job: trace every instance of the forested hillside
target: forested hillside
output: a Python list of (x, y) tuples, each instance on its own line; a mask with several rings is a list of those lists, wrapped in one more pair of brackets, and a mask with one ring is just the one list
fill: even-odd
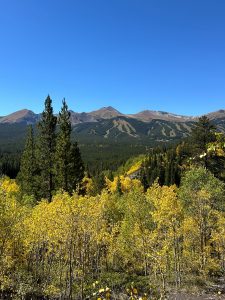
[[(105, 170), (115, 171), (130, 158), (142, 154), (147, 154), (149, 151), (157, 146), (169, 148), (171, 144), (176, 144), (190, 136), (192, 129), (199, 118), (193, 117), (186, 117), (164, 112), (147, 110), (133, 115), (127, 114), (123, 114), (111, 107), (106, 107), (89, 113), (77, 113), (70, 110), (70, 118), (72, 129), (71, 135), (72, 139), (78, 143), (86, 169), (93, 175), (98, 174)], [(37, 125), (41, 118), (41, 114), (35, 114), (31, 111), (27, 110), (22, 110), (0, 118), (0, 154), (2, 158), (3, 165), (0, 169), (1, 173), (16, 177), (19, 170), (20, 157), (24, 147), (28, 125), (32, 125), (34, 130), (34, 135), (37, 135)], [(225, 110), (220, 110), (207, 115), (208, 119), (214, 124), (219, 132), (225, 132)]]

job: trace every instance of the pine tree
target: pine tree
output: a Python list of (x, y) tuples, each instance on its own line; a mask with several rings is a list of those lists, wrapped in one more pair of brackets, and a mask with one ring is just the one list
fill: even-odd
[(199, 120), (196, 125), (193, 129), (191, 135), (191, 140), (193, 147), (193, 151), (192, 155), (197, 155), (205, 153), (204, 154), (204, 158), (200, 163), (200, 164), (204, 163), (203, 164), (207, 169), (208, 167), (208, 158), (206, 154), (207, 150), (207, 146), (210, 142), (214, 142), (215, 140), (215, 134), (216, 128), (210, 121), (207, 116), (203, 116), (199, 118)]
[(141, 178), (140, 176), (141, 182), (142, 183), (145, 193), (149, 187), (148, 181), (147, 178), (146, 171), (144, 166), (142, 166), (141, 173)]
[(72, 143), (70, 153), (71, 151), (71, 157), (69, 167), (70, 172), (69, 173), (69, 179), (68, 181), (69, 185), (68, 187), (69, 191), (77, 191), (79, 194), (82, 188), (81, 185), (82, 180), (84, 177), (84, 166), (79, 148), (77, 142), (73, 142), (75, 143)]
[(59, 114), (58, 122), (59, 126), (59, 132), (57, 138), (56, 144), (55, 163), (56, 186), (57, 189), (61, 188), (66, 191), (69, 191), (69, 175), (70, 171), (71, 149), (72, 144), (71, 143), (71, 132), (72, 130), (70, 118), (70, 112), (68, 111), (68, 107), (66, 103), (65, 99), (63, 99), (63, 105), (60, 113)]
[(54, 168), (53, 170), (54, 164), (55, 153), (56, 137), (56, 128), (57, 118), (53, 115), (52, 101), (49, 95), (45, 101), (45, 108), (42, 114), (41, 120), (38, 125), (38, 131), (39, 129), (38, 135), (37, 154), (38, 164), (40, 172), (39, 180), (40, 190), (40, 197), (47, 198), (50, 203), (54, 189)]
[(59, 132), (57, 137), (55, 159), (55, 170), (56, 188), (65, 190), (71, 194), (74, 190), (79, 192), (81, 182), (84, 176), (84, 166), (82, 161), (81, 156), (77, 143), (72, 144), (71, 139), (72, 125), (71, 127), (70, 114), (65, 100), (64, 98), (62, 108), (59, 114), (58, 125), (59, 123)]
[(206, 151), (206, 147), (208, 143), (215, 141), (215, 132), (216, 128), (210, 121), (207, 116), (201, 116), (192, 131), (191, 136), (191, 141), (195, 147), (195, 151), (197, 151), (197, 153), (202, 153), (200, 152)]
[(20, 184), (21, 190), (23, 194), (32, 195), (36, 198), (37, 196), (36, 176), (37, 174), (37, 166), (35, 154), (34, 135), (32, 126), (29, 126), (28, 129), (27, 133), (27, 137), (24, 150), (21, 159), (20, 170), (18, 174), (17, 179)]

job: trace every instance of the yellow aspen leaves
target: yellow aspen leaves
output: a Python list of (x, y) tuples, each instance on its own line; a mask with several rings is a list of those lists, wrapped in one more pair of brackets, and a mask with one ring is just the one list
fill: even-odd
[[(124, 291), (128, 288), (127, 295), (134, 299), (150, 299), (156, 297), (143, 293), (151, 291), (159, 292), (164, 296), (169, 282), (178, 288), (190, 275), (207, 279), (220, 273), (225, 267), (225, 242), (224, 185), (204, 170), (194, 169), (184, 176), (181, 187), (171, 186), (161, 186), (155, 182), (145, 193), (140, 186), (140, 182), (123, 176), (115, 177), (113, 181), (106, 179), (107, 189), (97, 196), (90, 195), (82, 196), (75, 193), (72, 196), (62, 191), (54, 195), (50, 203), (44, 199), (35, 206), (31, 206), (22, 201), (19, 188), (14, 181), (4, 177), (0, 182), (0, 289), (5, 290), (18, 290), (21, 299), (31, 291), (35, 291), (50, 299), (59, 298), (94, 297), (94, 299), (111, 299), (114, 294), (113, 288), (119, 286)], [(118, 180), (120, 180), (122, 193), (116, 192)]]

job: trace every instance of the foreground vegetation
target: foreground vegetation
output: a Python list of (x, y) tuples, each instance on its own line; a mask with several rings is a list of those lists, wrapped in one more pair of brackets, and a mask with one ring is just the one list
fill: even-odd
[(161, 187), (155, 182), (144, 194), (143, 189), (138, 181), (128, 180), (121, 185), (121, 190), (116, 189), (109, 185), (99, 196), (80, 196), (76, 193), (71, 196), (64, 192), (58, 192), (53, 198), (51, 204), (45, 199), (34, 205), (32, 197), (22, 196), (19, 186), (14, 181), (7, 178), (1, 178), (0, 187), (0, 285), (2, 294), (13, 294), (13, 299), (40, 296), (50, 299), (86, 299), (89, 295), (93, 300), (98, 298), (97, 290), (106, 289), (109, 296), (103, 295), (106, 299), (110, 296), (110, 291), (123, 291), (129, 289), (140, 296), (153, 298), (158, 293), (164, 295), (168, 286), (178, 287), (195, 282), (205, 282), (223, 274), (225, 266), (225, 216), (224, 211), (225, 195), (224, 184), (204, 168), (194, 168), (186, 173), (179, 189), (174, 186), (165, 186)]

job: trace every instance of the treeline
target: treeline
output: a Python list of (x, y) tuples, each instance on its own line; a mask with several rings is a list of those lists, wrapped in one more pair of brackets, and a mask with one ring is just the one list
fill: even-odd
[[(70, 193), (77, 189), (84, 194), (91, 185), (92, 195), (99, 194), (106, 184), (106, 178), (111, 180), (116, 179), (118, 175), (125, 175), (127, 167), (132, 161), (135, 165), (135, 159), (131, 159), (124, 164), (122, 156), (111, 168), (111, 160), (106, 164), (103, 159), (102, 163), (97, 163), (95, 167), (87, 165), (85, 166), (86, 172), (84, 172), (84, 166), (77, 143), (71, 142), (71, 136), (72, 130), (70, 120), (70, 115), (65, 100), (57, 121), (51, 106), (47, 107), (47, 102), (52, 100), (48, 97), (45, 104), (45, 110), (42, 115), (47, 117), (43, 118), (33, 133), (32, 127), (29, 127), (25, 148), (21, 160), (21, 169), (17, 154), (8, 153), (3, 153), (0, 166), (1, 174), (5, 174), (12, 178), (16, 177), (21, 186), (22, 191), (26, 194), (33, 195), (36, 200), (47, 197), (50, 201), (52, 196), (57, 190), (61, 188)], [(218, 152), (212, 150), (210, 145), (220, 144), (222, 149), (225, 138), (223, 134), (216, 133), (216, 129), (207, 117), (203, 116), (198, 121), (192, 131), (190, 137), (184, 140), (178, 144), (162, 148), (158, 147), (151, 149), (148, 155), (144, 158), (138, 175), (146, 192), (156, 179), (161, 186), (165, 185), (169, 186), (173, 184), (180, 185), (181, 177), (184, 172), (193, 165), (205, 167), (221, 180), (225, 180), (225, 157)], [(50, 117), (56, 122), (52, 128), (46, 121)], [(47, 137), (45, 133), (52, 130), (51, 137)], [(93, 145), (93, 155), (97, 148)], [(120, 169), (116, 169), (120, 162)], [(16, 175), (20, 167), (19, 176)], [(47, 146), (51, 145), (52, 149)], [(48, 189), (48, 197), (46, 194)]]
[(53, 196), (52, 201), (43, 200), (34, 206), (32, 196), (22, 195), (20, 188), (14, 181), (6, 178), (0, 180), (0, 292), (2, 297), (18, 299), (110, 299), (122, 292), (132, 299), (156, 299), (164, 299), (168, 289), (172, 287), (176, 289), (198, 285), (204, 286), (223, 275), (225, 270), (225, 184), (204, 168), (200, 167), (187, 171), (183, 177), (179, 189), (175, 186), (160, 186), (156, 181), (145, 193), (138, 179), (124, 179), (119, 186), (108, 182), (102, 193), (96, 196), (71, 194), (60, 192)]
[(50, 202), (54, 193), (58, 190), (62, 189), (71, 194), (75, 191), (81, 192), (81, 182), (84, 176), (84, 166), (77, 143), (71, 141), (71, 134), (72, 130), (70, 118), (70, 113), (64, 98), (61, 112), (60, 110), (58, 118), (53, 114), (52, 102), (51, 98), (48, 96), (45, 101), (45, 108), (42, 114), (41, 119), (37, 126), (37, 134), (35, 138), (32, 126), (29, 126), (25, 147), (21, 159), (20, 169), (17, 180), (20, 185), (22, 193), (29, 196), (33, 196), (36, 201), (45, 198)]
[[(95, 141), (97, 140), (90, 141), (90, 135), (82, 136), (77, 135), (75, 130), (72, 127), (71, 139), (73, 143), (77, 140), (85, 168), (91, 176), (97, 177), (103, 170), (110, 170), (114, 172), (131, 157), (137, 156), (142, 153), (147, 153), (146, 149), (150, 146), (146, 144), (146, 140), (144, 143), (133, 141), (133, 144), (124, 142), (120, 143), (111, 141), (107, 139), (104, 141)], [(26, 124), (1, 124), (0, 129), (0, 145), (1, 161), (7, 162), (7, 168), (0, 168), (0, 172), (15, 179), (19, 171), (20, 159), (24, 148), (26, 136), (27, 128)], [(34, 136), (36, 139), (37, 132), (37, 125), (33, 126)], [(16, 159), (18, 167), (15, 168), (15, 164), (11, 162)], [(151, 142), (151, 146), (153, 146), (153, 142)]]
[[(224, 181), (225, 177), (225, 157), (222, 152), (224, 148), (225, 138), (222, 133), (218, 133), (216, 128), (205, 115), (199, 118), (199, 120), (193, 128), (190, 136), (176, 145), (162, 148), (158, 147), (152, 149), (143, 162), (141, 170), (141, 180), (146, 190), (157, 179), (161, 186), (165, 185), (169, 186), (173, 184), (180, 185), (182, 175), (186, 170), (192, 166), (203, 166), (209, 170), (218, 178)], [(215, 150), (219, 147), (221, 152)]]

